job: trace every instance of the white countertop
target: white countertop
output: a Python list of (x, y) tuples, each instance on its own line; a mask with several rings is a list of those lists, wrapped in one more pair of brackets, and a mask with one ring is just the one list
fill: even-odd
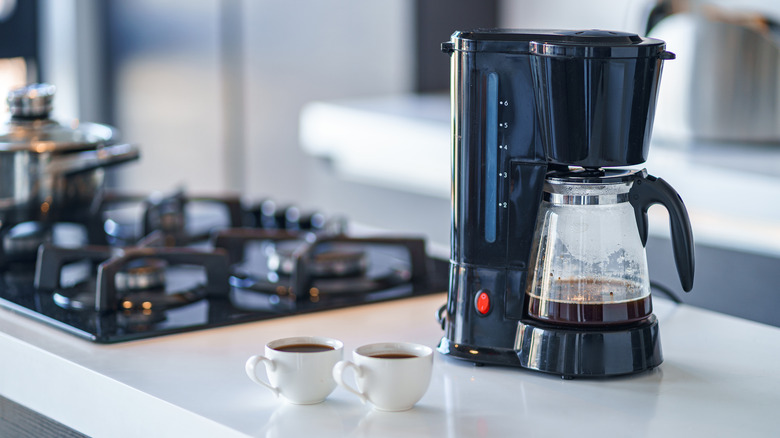
[(265, 342), (281, 337), (315, 334), (342, 339), (346, 354), (361, 344), (388, 340), (417, 342), (434, 347), (443, 333), (434, 321), (435, 310), (447, 300), (444, 294), (285, 318), (112, 345), (95, 345), (5, 310), (0, 310), (0, 394), (93, 437), (183, 436), (194, 437), (266, 436), (437, 437), (554, 436), (602, 437), (607, 436), (778, 436), (780, 400), (780, 329), (659, 299), (654, 304), (660, 323), (664, 363), (655, 370), (630, 377), (596, 380), (567, 380), (513, 368), (476, 366), (436, 354), (431, 388), (413, 410), (400, 413), (374, 412), (340, 387), (322, 405), (289, 406), (249, 380), (244, 373), (244, 361), (251, 355), (261, 352)]

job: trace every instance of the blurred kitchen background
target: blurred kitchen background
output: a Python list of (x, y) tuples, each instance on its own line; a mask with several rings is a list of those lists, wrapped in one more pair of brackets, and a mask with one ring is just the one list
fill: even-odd
[[(438, 47), (454, 30), (478, 27), (555, 28), (596, 28), (628, 31), (662, 38), (678, 59), (665, 63), (648, 170), (673, 184), (690, 209), (698, 249), (696, 295), (710, 301), (705, 288), (730, 281), (729, 289), (750, 289), (778, 300), (780, 241), (780, 56), (780, 4), (774, 0), (731, 1), (523, 0), (307, 0), (285, 1), (255, 0), (102, 0), (0, 0), (0, 92), (29, 81), (46, 81), (58, 86), (53, 117), (107, 123), (118, 127), (126, 141), (141, 145), (142, 158), (114, 172), (112, 185), (132, 193), (169, 192), (181, 187), (194, 194), (239, 193), (253, 200), (264, 197), (344, 216), (371, 227), (424, 235), (446, 255), (450, 225), (449, 174), (449, 60)], [(675, 283), (665, 219), (654, 207), (652, 228), (661, 248), (650, 252), (651, 272), (662, 273), (668, 264), (670, 286)], [(776, 306), (762, 309), (754, 319), (777, 324)], [(747, 256), (737, 266), (727, 251), (736, 251)], [(732, 306), (733, 294), (723, 297), (723, 307)], [(758, 283), (745, 284), (745, 278), (759, 278)]]

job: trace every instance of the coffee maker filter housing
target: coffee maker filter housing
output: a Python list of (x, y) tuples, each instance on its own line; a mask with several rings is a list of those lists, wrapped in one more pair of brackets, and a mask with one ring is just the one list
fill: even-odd
[[(657, 366), (662, 360), (655, 316), (607, 328), (568, 327), (529, 318), (528, 292), (536, 262), (531, 253), (542, 235), (536, 220), (549, 206), (542, 203), (548, 174), (575, 166), (595, 170), (603, 167), (635, 165), (646, 161), (662, 61), (673, 58), (662, 41), (619, 32), (595, 31), (536, 31), (489, 29), (457, 32), (441, 48), (451, 56), (452, 143), (452, 217), (450, 285), (447, 304), (440, 317), (445, 333), (438, 351), (454, 357), (482, 363), (520, 366), (565, 376), (603, 376), (634, 373)], [(555, 234), (568, 253), (580, 259), (593, 259), (587, 239), (599, 240), (598, 256), (628, 251), (635, 254), (646, 241), (646, 207), (655, 202), (667, 203), (669, 191), (663, 188), (661, 197), (641, 196), (643, 203), (619, 205), (619, 209), (631, 208), (637, 221), (631, 238), (607, 231), (624, 229), (625, 215), (601, 233), (577, 234), (575, 222), (589, 226), (617, 220), (616, 216), (581, 211), (570, 213), (559, 208), (558, 223), (567, 222), (567, 231)], [(633, 190), (637, 179), (655, 187), (655, 179), (642, 172), (632, 175), (620, 190)], [(681, 260), (693, 254), (682, 250), (693, 241), (681, 239)], [(646, 266), (636, 265), (637, 276), (646, 280)], [(603, 353), (617, 350), (617, 359)], [(639, 284), (642, 295), (648, 288), (645, 283)]]
[(621, 32), (591, 30), (562, 32), (566, 39), (532, 41), (529, 45), (536, 101), (547, 159), (552, 163), (590, 168), (639, 165), (647, 160), (663, 61), (675, 58), (673, 53), (667, 52), (662, 41)]

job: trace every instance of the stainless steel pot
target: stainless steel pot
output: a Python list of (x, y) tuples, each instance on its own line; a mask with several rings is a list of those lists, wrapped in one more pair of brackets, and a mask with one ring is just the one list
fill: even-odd
[(55, 91), (53, 86), (46, 84), (36, 84), (10, 91), (8, 98), (9, 107), (12, 117), (0, 130), (0, 227), (28, 221), (83, 221), (87, 216), (91, 205), (104, 186), (104, 168), (139, 159), (139, 151), (137, 145), (115, 144), (117, 137), (114, 129), (105, 125), (74, 122), (68, 127), (48, 118)]

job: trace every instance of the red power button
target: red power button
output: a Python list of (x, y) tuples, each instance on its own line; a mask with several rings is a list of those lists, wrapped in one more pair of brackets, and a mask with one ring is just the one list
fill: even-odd
[(490, 298), (487, 292), (482, 291), (477, 294), (475, 302), (476, 304), (476, 309), (480, 314), (484, 315), (489, 312), (491, 307)]

